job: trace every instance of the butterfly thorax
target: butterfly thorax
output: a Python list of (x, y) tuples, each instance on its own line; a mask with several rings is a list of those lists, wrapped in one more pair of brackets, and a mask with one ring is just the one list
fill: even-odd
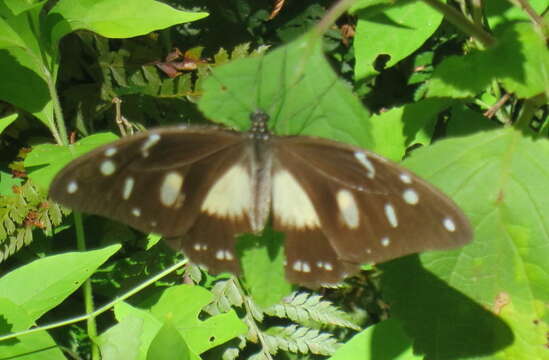
[(268, 130), (268, 124), (269, 116), (264, 112), (260, 110), (255, 110), (250, 116), (251, 123), (251, 127), (248, 133), (249, 137), (255, 140), (264, 141), (268, 141), (271, 137), (272, 133)]
[(269, 130), (267, 125), (269, 117), (265, 112), (259, 110), (254, 112), (250, 115), (251, 123), (251, 128), (247, 134), (251, 140), (251, 145), (250, 177), (252, 185), (254, 201), (252, 203), (252, 209), (250, 209), (250, 224), (253, 232), (258, 233), (262, 231), (268, 218), (269, 214), (271, 199), (272, 154), (270, 150), (272, 133)]

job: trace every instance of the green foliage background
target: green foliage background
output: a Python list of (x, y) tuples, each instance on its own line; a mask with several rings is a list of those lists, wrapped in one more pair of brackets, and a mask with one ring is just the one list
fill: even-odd
[[(211, 359), (549, 359), (549, 199), (546, 188), (549, 181), (549, 128), (547, 100), (549, 95), (548, 6), (546, 0), (494, 0), (483, 2), (460, 0), (446, 2), (435, 0), (286, 1), (277, 16), (269, 18), (276, 2), (244, 0), (213, 1), (93, 0), (26, 1), (4, 0), (0, 10), (0, 358)], [(279, 235), (268, 231), (261, 237), (244, 236), (240, 252), (245, 277), (212, 276), (187, 263), (153, 235), (148, 236), (102, 218), (73, 214), (46, 198), (51, 177), (69, 160), (121, 135), (160, 125), (210, 122), (246, 131), (251, 110), (262, 108), (271, 115), (271, 128), (278, 134), (305, 134), (325, 137), (371, 149), (413, 170), (451, 196), (471, 219), (476, 239), (463, 249), (414, 255), (365, 269), (362, 276), (348, 280), (341, 288), (317, 291), (293, 288), (284, 281)], [(184, 56), (168, 60), (176, 47)], [(167, 67), (178, 76), (168, 77)]]

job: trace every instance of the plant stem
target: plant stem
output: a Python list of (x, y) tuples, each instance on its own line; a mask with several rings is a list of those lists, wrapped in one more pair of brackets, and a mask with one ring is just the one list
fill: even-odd
[(273, 359), (269, 351), (269, 346), (263, 335), (262, 330), (258, 327), (253, 315), (253, 311), (250, 306), (249, 301), (253, 301), (246, 293), (237, 278), (233, 277), (232, 280), (235, 284), (243, 300), (244, 306), (246, 310), (246, 314), (245, 316), (249, 325), (257, 335), (258, 340), (261, 346), (263, 355), (265, 359), (269, 360), (273, 360)]
[(444, 15), (445, 19), (454, 25), (463, 32), (474, 38), (481, 43), (484, 47), (488, 48), (495, 45), (496, 40), (486, 31), (469, 20), (462, 14), (454, 8), (438, 0), (421, 0), (425, 3)]
[(118, 303), (130, 297), (155, 282), (188, 263), (188, 259), (184, 259), (159, 273), (143, 283), (135, 287), (124, 294), (116, 298), (112, 301), (90, 313), (69, 319), (34, 328), (5, 335), (0, 336), (0, 341), (6, 340), (34, 333), (64, 326), (88, 320), (90, 318), (94, 318), (111, 309)]
[(53, 108), (55, 123), (50, 125), (50, 129), (57, 143), (61, 145), (68, 145), (68, 138), (66, 129), (62, 110), (60, 104), (59, 99), (55, 85), (55, 81), (52, 76), (50, 71), (48, 69), (44, 69), (44, 73), (47, 81), (48, 88), (53, 106)]
[[(99, 360), (100, 356), (99, 349), (96, 343), (97, 333), (97, 327), (95, 317), (91, 316), (86, 320), (87, 326), (87, 333), (91, 341), (91, 360)], [(83, 225), (82, 216), (80, 212), (73, 212), (76, 233), (77, 249), (80, 251), (86, 251), (86, 246), (85, 235)], [(93, 291), (90, 277), (83, 283), (82, 290), (84, 299), (85, 311), (87, 313), (93, 313), (94, 309)]]
[(327, 31), (336, 21), (341, 15), (345, 13), (350, 6), (356, 2), (356, 0), (340, 0), (334, 4), (328, 11), (316, 26), (312, 30), (313, 35), (319, 38), (323, 36)]

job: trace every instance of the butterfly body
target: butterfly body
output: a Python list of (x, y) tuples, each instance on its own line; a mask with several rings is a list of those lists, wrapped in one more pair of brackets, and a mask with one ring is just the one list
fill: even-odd
[(221, 128), (196, 126), (161, 128), (120, 140), (95, 150), (75, 160), (60, 172), (53, 181), (50, 192), (53, 199), (76, 210), (107, 216), (143, 231), (162, 234), (175, 247), (182, 250), (194, 262), (205, 265), (213, 272), (227, 271), (238, 273), (239, 265), (235, 252), (236, 236), (243, 233), (261, 233), (271, 216), (273, 228), (285, 234), (286, 273), (289, 281), (310, 286), (338, 283), (345, 277), (359, 270), (359, 265), (366, 262), (380, 262), (419, 251), (451, 248), (470, 242), (472, 234), (468, 221), (454, 203), (439, 191), (409, 171), (375, 154), (357, 147), (325, 139), (303, 136), (275, 136), (267, 128), (268, 117), (261, 111), (251, 115), (252, 126), (249, 132), (238, 132)]

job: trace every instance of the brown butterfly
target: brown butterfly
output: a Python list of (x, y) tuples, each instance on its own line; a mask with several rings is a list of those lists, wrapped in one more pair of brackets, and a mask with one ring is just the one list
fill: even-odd
[(466, 244), (472, 239), (472, 231), (467, 219), (457, 206), (441, 192), (408, 170), (369, 151), (353, 146), (325, 139), (306, 136), (275, 136), (267, 128), (268, 115), (258, 110), (251, 115), (252, 128), (246, 133), (215, 127), (193, 126), (160, 128), (125, 138), (99, 148), (75, 160), (58, 173), (51, 186), (50, 194), (53, 199), (75, 210), (102, 215), (122, 222), (142, 231), (160, 233), (174, 246), (181, 249), (194, 262), (205, 266), (213, 273), (225, 271), (239, 273), (240, 266), (234, 250), (238, 235), (244, 233), (261, 233), (271, 216), (273, 229), (285, 233), (286, 274), (289, 281), (313, 287), (336, 283), (358, 271), (360, 264), (382, 262), (419, 251), (447, 249)]

